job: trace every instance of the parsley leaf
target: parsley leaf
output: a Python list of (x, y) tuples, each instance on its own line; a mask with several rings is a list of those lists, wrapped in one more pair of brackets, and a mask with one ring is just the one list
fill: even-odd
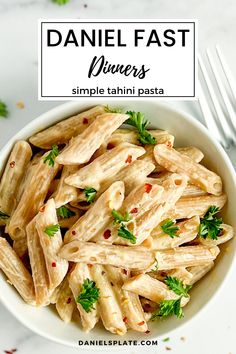
[(112, 108), (108, 105), (107, 104), (104, 108), (105, 112), (108, 113), (122, 113), (122, 109), (118, 108)]
[(58, 224), (54, 224), (47, 226), (44, 230), (44, 231), (49, 237), (53, 237), (56, 233), (57, 232), (59, 231), (60, 227), (60, 225)]
[(58, 216), (63, 219), (67, 219), (71, 217), (76, 215), (75, 212), (72, 211), (68, 208), (64, 206), (62, 206), (58, 208), (57, 211)]
[(182, 281), (176, 277), (168, 276), (165, 279), (165, 281), (166, 285), (178, 295), (185, 296), (183, 297), (188, 297), (188, 291), (193, 287), (190, 285), (184, 285)]
[(132, 234), (126, 227), (122, 222), (121, 225), (121, 226), (118, 231), (118, 236), (120, 236), (122, 238), (127, 239), (133, 244), (137, 243), (136, 242), (136, 238), (135, 235)]
[(168, 234), (171, 238), (178, 237), (177, 232), (179, 229), (179, 227), (178, 226), (174, 226), (175, 224), (175, 222), (170, 219), (167, 219), (163, 225), (161, 225), (161, 227), (164, 233)]
[(1, 211), (0, 212), (0, 219), (5, 220), (9, 218), (10, 216), (5, 213)]
[(215, 214), (219, 212), (219, 208), (215, 206), (210, 206), (208, 210), (203, 218), (201, 218), (199, 228), (199, 236), (205, 239), (208, 238), (215, 240), (219, 237), (218, 236), (222, 230), (221, 226), (223, 222), (222, 218), (218, 218), (214, 216)]
[(56, 145), (52, 145), (52, 149), (49, 153), (44, 159), (44, 163), (48, 163), (49, 166), (53, 167), (55, 163), (55, 159), (58, 155), (59, 153), (58, 146)]
[(6, 104), (2, 101), (0, 99), (0, 117), (4, 117), (5, 118), (7, 117), (9, 112), (8, 111)]
[(88, 187), (84, 189), (84, 191), (87, 202), (91, 204), (94, 201), (97, 191), (96, 189), (89, 187)]
[(59, 5), (64, 5), (70, 1), (71, 0), (52, 0), (53, 2), (58, 4)]
[(96, 287), (96, 283), (93, 281), (89, 279), (86, 279), (83, 284), (82, 287), (81, 291), (79, 296), (77, 297), (76, 302), (80, 304), (87, 313), (94, 309), (93, 305), (96, 303), (99, 298), (100, 294), (100, 292), (99, 288)]
[(143, 113), (131, 111), (128, 111), (125, 113), (131, 117), (125, 121), (126, 124), (133, 126), (138, 130), (138, 140), (143, 144), (150, 144), (154, 145), (157, 143), (156, 138), (151, 135), (146, 129), (149, 124), (149, 120), (145, 120), (144, 115)]
[(172, 300), (164, 300), (160, 302), (159, 306), (159, 310), (158, 310), (152, 314), (151, 320), (154, 320), (159, 317), (165, 317), (169, 316), (174, 315), (178, 318), (184, 317), (183, 316), (183, 312), (181, 306), (181, 298), (178, 299)]
[(131, 220), (130, 215), (127, 211), (124, 215), (124, 216), (114, 209), (112, 211), (112, 215), (114, 219), (114, 224), (118, 224), (122, 222), (127, 222)]

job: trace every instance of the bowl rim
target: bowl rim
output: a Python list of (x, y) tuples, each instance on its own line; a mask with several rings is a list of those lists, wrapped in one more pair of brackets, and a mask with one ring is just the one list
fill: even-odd
[[(42, 130), (66, 118), (57, 119), (56, 114), (62, 115), (62, 111), (67, 118), (75, 114), (76, 109), (82, 109), (82, 111), (93, 106), (107, 104), (107, 101), (95, 100), (78, 100), (76, 101), (70, 101), (59, 105), (39, 115), (27, 124), (15, 134), (11, 137), (2, 149), (0, 149), (0, 161), (3, 157), (4, 160), (8, 158), (9, 152), (12, 146), (19, 137), (23, 135), (27, 135), (27, 131), (33, 132), (35, 127), (40, 131), (40, 125), (43, 126)], [(173, 114), (177, 114), (183, 119), (198, 129), (198, 131), (202, 132), (216, 149), (217, 153), (221, 155), (232, 178), (233, 183), (233, 187), (236, 191), (236, 173), (228, 155), (218, 141), (215, 140), (205, 126), (191, 114), (181, 109), (177, 109), (169, 105), (166, 102), (154, 101), (149, 100), (144, 102), (148, 105), (149, 104), (167, 110)], [(0, 301), (11, 314), (22, 324), (27, 328), (37, 334), (56, 343), (75, 348), (88, 349), (87, 345), (79, 345), (74, 342), (56, 337), (30, 324), (19, 314), (13, 310), (0, 291)], [(236, 254), (234, 253), (231, 263), (228, 267), (227, 272), (222, 282), (215, 291), (208, 301), (191, 317), (185, 322), (180, 323), (177, 328), (170, 329), (165, 335), (166, 336), (188, 324), (199, 316), (207, 307), (212, 306), (217, 299), (220, 291), (224, 285), (232, 275), (234, 266), (236, 266)], [(130, 104), (137, 102), (138, 101), (114, 100), (109, 100), (109, 105)], [(95, 346), (89, 347), (90, 350), (104, 350), (104, 345), (97, 345)], [(158, 340), (159, 336), (157, 335), (149, 338), (147, 335), (147, 340)], [(113, 345), (108, 348), (110, 349), (119, 349), (120, 345)], [(128, 347), (134, 347), (133, 344)]]

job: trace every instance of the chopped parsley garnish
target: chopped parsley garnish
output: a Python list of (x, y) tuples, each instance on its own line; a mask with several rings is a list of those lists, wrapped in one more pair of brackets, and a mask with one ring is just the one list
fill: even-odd
[(175, 222), (170, 219), (167, 219), (163, 225), (161, 225), (161, 227), (164, 233), (168, 234), (171, 238), (178, 237), (177, 232), (179, 229), (179, 227), (177, 226), (175, 226)]
[(174, 315), (178, 318), (184, 317), (183, 316), (183, 312), (181, 306), (181, 298), (177, 299), (171, 300), (165, 300), (161, 301), (159, 305), (159, 309), (155, 312), (153, 314), (151, 318), (151, 320), (154, 320), (159, 317), (167, 317), (173, 315)]
[(7, 117), (9, 112), (8, 111), (6, 104), (2, 101), (0, 99), (0, 117), (4, 117), (5, 118)]
[(65, 219), (71, 218), (72, 217), (76, 215), (75, 212), (74, 212), (65, 206), (62, 206), (57, 209), (57, 214), (60, 218)]
[(58, 155), (59, 153), (58, 146), (56, 145), (52, 145), (52, 149), (44, 159), (44, 163), (48, 163), (49, 166), (53, 167), (55, 163), (55, 159)]
[(93, 188), (89, 187), (88, 187), (84, 189), (84, 193), (86, 198), (86, 201), (91, 204), (91, 202), (92, 204), (96, 196), (97, 190)]
[(170, 337), (167, 337), (162, 340), (164, 342), (168, 342), (170, 339)]
[(107, 105), (107, 106), (104, 107), (105, 112), (108, 113), (122, 113), (122, 109), (120, 108), (113, 108)]
[(168, 276), (165, 278), (165, 282), (168, 287), (178, 295), (186, 297), (188, 297), (188, 291), (193, 287), (190, 285), (184, 285), (182, 281), (176, 277)]
[(60, 229), (60, 225), (58, 224), (52, 224), (54, 225), (50, 225), (45, 228), (44, 231), (49, 237), (53, 237), (59, 230)]
[(126, 227), (122, 222), (121, 225), (121, 226), (118, 231), (118, 236), (120, 236), (120, 237), (128, 240), (133, 244), (135, 244), (137, 239), (136, 239), (135, 235), (132, 234)]
[(9, 219), (10, 216), (5, 213), (1, 211), (0, 212), (0, 219), (5, 220)]
[(204, 217), (200, 219), (199, 232), (199, 236), (205, 239), (208, 238), (215, 240), (219, 237), (218, 236), (222, 230), (221, 226), (223, 222), (222, 218), (218, 218), (213, 215), (217, 214), (219, 212), (219, 208), (215, 206), (210, 206)]
[(154, 145), (157, 143), (156, 138), (151, 135), (146, 129), (149, 124), (149, 121), (145, 119), (144, 114), (139, 112), (129, 111), (128, 111), (125, 113), (131, 117), (125, 121), (125, 123), (134, 127), (138, 130), (138, 139), (141, 143), (142, 144), (150, 144)]
[(118, 224), (123, 222), (127, 222), (131, 220), (130, 214), (127, 211), (124, 215), (124, 216), (120, 213), (114, 209), (112, 211), (112, 215), (114, 219), (114, 224)]
[(52, 0), (53, 2), (58, 4), (59, 5), (63, 5), (67, 4), (70, 0)]
[(93, 281), (89, 279), (86, 279), (82, 285), (82, 288), (80, 293), (76, 300), (76, 302), (80, 304), (87, 313), (94, 309), (93, 305), (98, 301), (100, 295), (100, 291), (99, 288), (96, 287), (96, 283)]

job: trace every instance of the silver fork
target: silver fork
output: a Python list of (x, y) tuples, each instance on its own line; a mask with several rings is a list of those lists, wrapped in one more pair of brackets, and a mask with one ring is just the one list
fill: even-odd
[[(211, 71), (212, 76), (217, 85), (217, 90), (214, 89), (210, 76), (204, 63), (203, 59), (199, 54), (199, 65), (202, 74), (203, 80), (199, 80), (198, 92), (199, 96), (199, 103), (207, 127), (212, 134), (220, 143), (222, 145), (229, 156), (235, 168), (236, 168), (236, 92), (236, 85), (231, 72), (228, 66), (220, 48), (217, 45), (215, 48), (217, 61), (215, 60), (213, 55), (209, 49), (206, 50), (206, 54)], [(223, 82), (222, 77), (224, 77), (225, 85)], [(204, 92), (203, 86), (207, 89)], [(226, 86), (228, 86), (228, 90), (226, 90)], [(208, 97), (209, 97), (211, 102), (210, 103)], [(220, 66), (221, 70), (218, 69)]]

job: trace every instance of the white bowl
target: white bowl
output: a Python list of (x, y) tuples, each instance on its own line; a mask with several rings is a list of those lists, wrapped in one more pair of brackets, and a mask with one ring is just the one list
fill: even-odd
[[(0, 273), (0, 298), (3, 303), (17, 319), (30, 329), (39, 334), (54, 341), (73, 347), (78, 347), (78, 340), (142, 340), (155, 338), (164, 335), (184, 324), (194, 317), (204, 307), (207, 311), (207, 306), (218, 291), (228, 275), (235, 257), (236, 241), (232, 240), (227, 246), (227, 254), (224, 248), (217, 260), (216, 266), (207, 276), (194, 286), (191, 292), (191, 301), (184, 310), (185, 315), (183, 319), (177, 319), (173, 317), (150, 324), (150, 334), (141, 334), (130, 331), (123, 337), (118, 337), (107, 332), (102, 326), (98, 326), (88, 334), (85, 334), (77, 324), (64, 324), (54, 310), (50, 308), (35, 308), (25, 304), (12, 286), (7, 283), (5, 277)], [(184, 146), (193, 145), (201, 149), (205, 155), (204, 164), (212, 169), (222, 177), (225, 191), (228, 196), (228, 202), (223, 214), (224, 220), (235, 227), (236, 197), (236, 187), (234, 170), (226, 154), (222, 148), (211, 135), (199, 122), (189, 115), (172, 109), (165, 105), (153, 102), (143, 101), (109, 101), (109, 106), (117, 106), (125, 109), (143, 112), (151, 122), (153, 128), (165, 129), (175, 135), (177, 146)], [(14, 143), (20, 139), (26, 139), (36, 132), (78, 112), (102, 102), (92, 101), (71, 102), (58, 106), (34, 120), (13, 137), (0, 153), (0, 166), (3, 166)]]

